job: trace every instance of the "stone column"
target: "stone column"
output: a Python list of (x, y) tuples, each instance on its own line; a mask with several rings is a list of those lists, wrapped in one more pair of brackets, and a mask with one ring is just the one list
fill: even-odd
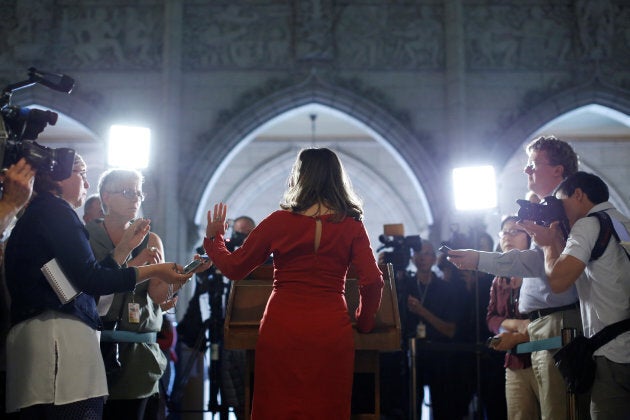
[(178, 193), (180, 189), (179, 171), (180, 149), (184, 143), (180, 140), (181, 108), (181, 82), (182, 78), (181, 69), (182, 51), (181, 42), (182, 38), (183, 0), (169, 0), (164, 3), (164, 29), (162, 67), (162, 104), (158, 127), (154, 135), (155, 147), (153, 153), (155, 164), (154, 173), (158, 182), (157, 189), (159, 197), (159, 216), (155, 223), (164, 234), (164, 240), (165, 254), (168, 261), (175, 261), (183, 264), (190, 257), (185, 249), (186, 237), (186, 225), (183, 220)]
[(445, 77), (446, 93), (446, 132), (451, 153), (451, 162), (456, 162), (459, 158), (470, 155), (466, 145), (474, 142), (465, 142), (466, 108), (465, 73), (466, 69), (464, 41), (464, 27), (462, 5), (462, 0), (446, 0), (445, 4)]

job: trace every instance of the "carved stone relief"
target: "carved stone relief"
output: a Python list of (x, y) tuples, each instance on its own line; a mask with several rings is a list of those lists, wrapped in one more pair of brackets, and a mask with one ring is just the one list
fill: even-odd
[(613, 39), (616, 51), (615, 56), (617, 61), (621, 67), (626, 69), (630, 67), (630, 4), (621, 7), (617, 16), (617, 24), (615, 25), (616, 33)]
[(443, 66), (444, 46), (443, 10), (442, 6), (410, 4), (388, 5), (389, 6), (350, 5), (343, 11), (337, 29), (338, 61), (343, 67), (352, 68), (399, 69), (404, 70), (421, 68), (436, 69)]
[(513, 5), (479, 6), (470, 7), (465, 10), (466, 51), (468, 67), (472, 69), (530, 69), (553, 70), (567, 69), (574, 60), (575, 49), (570, 10), (567, 5), (527, 4)]
[(439, 68), (443, 65), (444, 45), (443, 10), (441, 6), (429, 5), (419, 5), (413, 2), (390, 5), (357, 4), (350, 2), (342, 5), (331, 0), (312, 0), (287, 3), (230, 3), (206, 5), (196, 4), (185, 6), (184, 43), (184, 62), (186, 67), (196, 69), (269, 69), (284, 68), (293, 62), (335, 62), (340, 66), (354, 69), (370, 67), (385, 69)]
[(594, 1), (588, 0), (578, 0), (574, 2), (541, 2), (488, 5), (484, 4), (470, 5), (464, 8), (466, 61), (469, 70), (512, 70), (516, 69), (569, 70), (576, 66), (595, 61), (604, 62), (608, 65), (629, 61), (628, 49), (630, 34), (628, 4), (614, 3), (609, 0)]
[(45, 55), (47, 44), (42, 41), (47, 39), (47, 34), (52, 34), (54, 2), (53, 0), (42, 0), (44, 1), (33, 2), (18, 1), (15, 5), (15, 27), (12, 29), (9, 43), (13, 48), (14, 57), (19, 60), (26, 61), (40, 60)]
[(115, 69), (160, 68), (162, 59), (163, 17), (161, 6), (121, 6), (117, 7), (69, 5), (63, 8), (61, 14), (61, 24), (62, 28), (59, 51), (59, 61), (65, 65), (81, 69)]
[[(610, 0), (575, 0), (575, 15), (579, 36), (581, 52), (584, 57), (597, 60), (611, 57), (611, 50), (614, 33), (614, 18), (615, 8)], [(625, 26), (629, 26), (627, 21)]]
[(250, 68), (263, 69), (285, 68), (290, 60), (290, 8), (285, 4), (244, 5), (228, 3), (219, 5), (191, 5), (185, 7), (184, 18), (183, 63), (186, 68), (197, 69), (229, 69), (233, 68), (246, 69)]
[(329, 61), (334, 60), (334, 42), (333, 25), (336, 13), (334, 9), (333, 0), (294, 0), (293, 2), (295, 20), (294, 24), (295, 42), (295, 55), (297, 60), (306, 60)]

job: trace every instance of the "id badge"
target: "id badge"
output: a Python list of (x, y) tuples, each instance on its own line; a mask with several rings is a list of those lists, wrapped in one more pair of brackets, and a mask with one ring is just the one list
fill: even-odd
[(129, 302), (128, 305), (128, 322), (131, 323), (139, 323), (140, 321), (140, 305), (137, 303)]
[(426, 338), (426, 325), (421, 321), (420, 321), (417, 326), (416, 331), (416, 338), (422, 339)]

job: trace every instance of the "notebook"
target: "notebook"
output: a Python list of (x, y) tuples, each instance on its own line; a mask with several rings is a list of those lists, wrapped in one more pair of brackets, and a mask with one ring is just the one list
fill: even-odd
[(80, 293), (67, 278), (57, 260), (54, 258), (42, 266), (41, 270), (48, 281), (50, 285), (57, 295), (62, 304), (66, 304), (73, 299)]

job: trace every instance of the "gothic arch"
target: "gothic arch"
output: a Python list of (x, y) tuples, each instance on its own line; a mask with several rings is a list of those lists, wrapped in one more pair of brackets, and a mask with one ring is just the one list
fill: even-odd
[[(630, 102), (627, 91), (620, 88), (611, 87), (596, 81), (593, 83), (565, 91), (560, 94), (551, 97), (525, 113), (504, 132), (498, 135), (494, 150), (496, 162), (503, 162), (503, 166), (500, 171), (503, 184), (499, 196), (500, 210), (505, 214), (515, 211), (514, 199), (520, 194), (524, 196), (526, 189), (522, 180), (522, 172), (525, 156), (522, 148), (524, 143), (538, 131), (557, 118), (577, 109), (590, 105), (597, 105), (626, 114), (630, 116)], [(587, 155), (583, 155), (577, 150), (580, 157), (580, 168), (585, 171), (592, 172), (603, 178), (609, 187), (611, 199), (621, 212), (627, 212), (628, 207), (626, 190), (626, 186), (614, 181), (618, 178), (610, 171), (608, 167), (602, 166), (603, 162), (591, 161)], [(584, 144), (577, 143), (576, 147), (584, 147)]]
[(365, 99), (350, 91), (333, 85), (325, 84), (317, 78), (311, 78), (305, 83), (287, 88), (262, 98), (240, 112), (232, 118), (214, 134), (207, 141), (191, 168), (187, 168), (187, 177), (191, 177), (184, 187), (181, 197), (187, 220), (194, 220), (196, 207), (203, 198), (203, 194), (211, 179), (213, 174), (230, 153), (243, 146), (244, 141), (251, 133), (267, 124), (275, 118), (295, 108), (314, 103), (322, 105), (344, 113), (362, 123), (390, 145), (404, 159), (423, 189), (431, 216), (444, 211), (439, 207), (442, 202), (439, 189), (431, 182), (431, 177), (438, 173), (435, 163), (420, 143), (420, 139), (386, 110), (373, 102)]
[(536, 131), (558, 117), (580, 107), (592, 104), (598, 104), (630, 115), (630, 91), (621, 88), (607, 85), (596, 80), (588, 84), (569, 89), (551, 97), (521, 114), (507, 129), (496, 135), (496, 139), (493, 150), (496, 162), (507, 162), (518, 148)]

